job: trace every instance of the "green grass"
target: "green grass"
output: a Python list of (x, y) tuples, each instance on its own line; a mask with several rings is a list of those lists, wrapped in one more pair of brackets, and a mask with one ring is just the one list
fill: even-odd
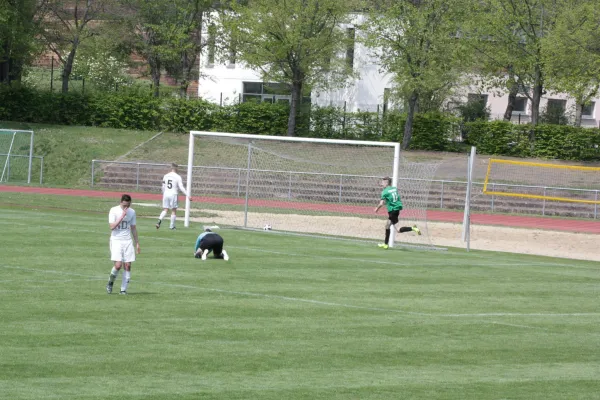
[(597, 263), (499, 253), (451, 249), (447, 251), (384, 250), (362, 243), (284, 236), (271, 233), (221, 230), (231, 261), (197, 260), (191, 256), (199, 226), (175, 231), (153, 229), (155, 209), (141, 214), (138, 223), (142, 252), (134, 264), (128, 296), (106, 295), (104, 288), (109, 271), (107, 212), (117, 200), (22, 195), (0, 199), (3, 220), (0, 302), (0, 399), (13, 399), (505, 399), (600, 399), (599, 311), (597, 303), (600, 268)]
[[(89, 188), (91, 181), (91, 163), (92, 159), (115, 160), (137, 146), (152, 138), (157, 132), (140, 131), (93, 127), (70, 126), (6, 122), (0, 121), (0, 129), (22, 129), (34, 131), (34, 156), (44, 156), (43, 184), (48, 186), (61, 187), (82, 187)], [(35, 167), (33, 172), (32, 183), (39, 183), (39, 167)]]

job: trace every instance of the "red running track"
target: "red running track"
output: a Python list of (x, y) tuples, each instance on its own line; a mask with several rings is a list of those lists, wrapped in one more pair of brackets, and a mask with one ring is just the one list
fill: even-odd
[[(473, 224), (529, 228), (534, 229), (546, 229), (551, 230), (600, 234), (600, 222), (593, 220), (574, 220), (554, 218), (487, 214), (471, 214), (471, 220)], [(372, 214), (375, 207), (357, 206), (345, 206), (322, 204), (292, 202), (276, 200), (251, 200), (250, 205), (259, 205), (263, 207), (336, 212), (345, 212), (357, 214)], [(117, 202), (123, 192), (91, 190), (30, 187), (19, 186), (0, 185), (0, 192), (12, 192), (89, 197), (115, 198)], [(427, 210), (427, 220), (446, 222), (461, 223), (463, 219), (463, 213), (459, 211), (445, 211)], [(211, 197), (194, 196), (195, 203), (207, 203), (240, 205), (244, 204), (244, 199)], [(138, 193), (130, 193), (134, 201), (143, 200), (162, 201), (162, 194)], [(405, 210), (404, 213), (410, 213), (410, 210)]]

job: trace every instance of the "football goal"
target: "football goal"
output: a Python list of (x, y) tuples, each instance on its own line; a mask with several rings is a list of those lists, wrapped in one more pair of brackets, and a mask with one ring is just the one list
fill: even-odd
[(34, 135), (33, 131), (25, 130), (20, 130), (0, 129), (0, 182), (17, 181), (31, 183), (32, 168)]
[(399, 143), (270, 136), (192, 131), (189, 137), (187, 189), (198, 202), (190, 203), (186, 198), (185, 226), (189, 226), (190, 220), (248, 229), (272, 229), (273, 233), (282, 232), (310, 235), (323, 235), (346, 238), (383, 241), (387, 213), (383, 207), (376, 215), (374, 211), (383, 189), (380, 185), (381, 178), (388, 175), (398, 187), (404, 204), (400, 226), (418, 225), (424, 235), (418, 236), (411, 232), (396, 235), (396, 244), (430, 245), (427, 227), (426, 208), (430, 185), (436, 165), (405, 162), (401, 157)]

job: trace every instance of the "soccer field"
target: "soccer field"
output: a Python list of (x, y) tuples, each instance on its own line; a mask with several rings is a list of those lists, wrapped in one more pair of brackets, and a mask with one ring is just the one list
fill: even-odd
[(2, 220), (0, 308), (0, 399), (512, 399), (600, 399), (600, 309), (599, 302), (600, 266), (592, 262), (456, 249), (433, 251), (398, 249), (384, 251), (367, 243), (279, 235), (274, 232), (256, 232), (221, 229), (231, 261), (208, 259), (205, 263), (191, 256), (200, 225), (185, 229), (180, 218), (178, 231), (154, 228), (156, 209), (136, 208), (142, 253), (134, 264), (128, 296), (106, 295), (105, 286), (111, 266), (108, 249), (108, 209), (119, 200), (12, 194), (0, 194)]

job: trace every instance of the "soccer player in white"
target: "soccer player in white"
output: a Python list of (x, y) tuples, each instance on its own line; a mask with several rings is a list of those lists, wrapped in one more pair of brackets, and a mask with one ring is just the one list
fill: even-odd
[[(162, 181), (163, 203), (163, 210), (159, 217), (156, 225), (156, 229), (160, 228), (163, 219), (166, 215), (169, 209), (171, 209), (170, 225), (170, 229), (176, 229), (175, 225), (176, 219), (176, 214), (178, 206), (178, 194), (180, 190), (185, 196), (189, 196), (186, 190), (183, 186), (182, 178), (177, 172), (178, 165), (174, 163), (171, 166), (171, 171), (164, 176)], [(191, 196), (189, 201), (192, 201)]]
[[(122, 266), (124, 266), (120, 294), (126, 294), (127, 289), (130, 279), (131, 264), (135, 261), (136, 255), (140, 253), (140, 248), (136, 226), (136, 212), (130, 207), (131, 203), (131, 196), (127, 194), (123, 194), (119, 205), (111, 208), (109, 214), (109, 225), (111, 230), (110, 245), (111, 259), (114, 263), (113, 267), (110, 273), (108, 282), (106, 288), (108, 294), (112, 293), (113, 285)], [(134, 251), (133, 239), (135, 242), (135, 249)]]

